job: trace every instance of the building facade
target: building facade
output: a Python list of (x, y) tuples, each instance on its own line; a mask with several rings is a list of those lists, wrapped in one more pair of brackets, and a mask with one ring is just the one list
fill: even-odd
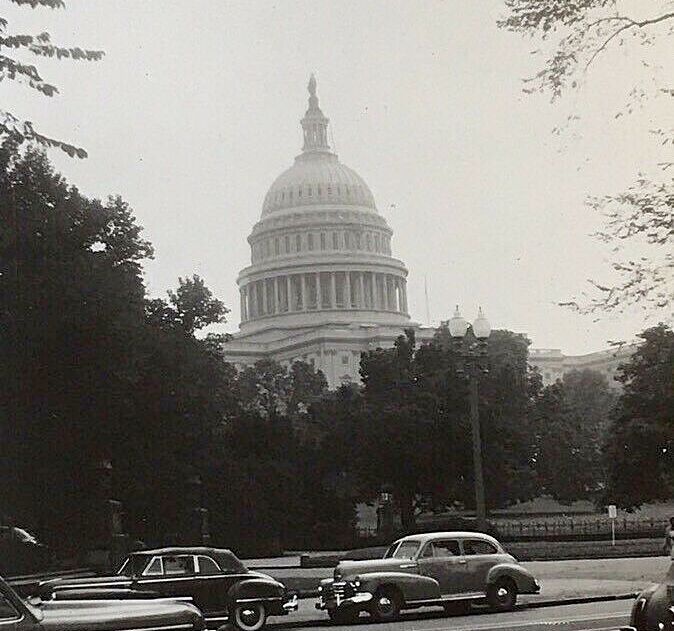
[[(359, 382), (360, 354), (379, 347), (390, 347), (405, 328), (413, 328), (419, 342), (431, 339), (435, 332), (434, 328), (420, 326), (410, 320), (407, 295), (407, 270), (403, 262), (392, 255), (392, 231), (383, 216), (378, 213), (374, 198), (366, 182), (353, 170), (342, 163), (328, 144), (328, 120), (319, 107), (314, 76), (309, 81), (308, 108), (301, 122), (303, 145), (292, 166), (276, 178), (265, 196), (260, 217), (248, 238), (251, 251), (251, 264), (243, 269), (238, 276), (241, 318), (240, 329), (225, 346), (225, 357), (240, 368), (267, 357), (287, 366), (301, 359), (323, 371), (331, 388), (350, 382)], [(540, 369), (545, 383), (551, 383), (573, 368), (593, 368), (604, 372), (612, 383), (612, 373), (623, 358), (610, 351), (577, 357), (564, 356), (559, 350), (533, 349), (529, 362)]]
[(548, 385), (563, 377), (563, 375), (573, 370), (591, 369), (601, 373), (606, 377), (610, 387), (617, 389), (622, 386), (614, 378), (619, 365), (629, 360), (636, 347), (629, 345), (623, 345), (615, 348), (582, 355), (565, 355), (558, 349), (529, 349), (529, 364), (539, 369), (544, 385)]

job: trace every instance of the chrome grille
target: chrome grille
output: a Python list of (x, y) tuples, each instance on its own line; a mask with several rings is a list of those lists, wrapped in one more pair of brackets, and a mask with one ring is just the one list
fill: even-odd
[(341, 581), (337, 582), (334, 582), (328, 585), (324, 586), (321, 592), (321, 599), (325, 605), (329, 602), (334, 602), (338, 606), (346, 598), (352, 597), (355, 593), (355, 591), (352, 585), (345, 581)]

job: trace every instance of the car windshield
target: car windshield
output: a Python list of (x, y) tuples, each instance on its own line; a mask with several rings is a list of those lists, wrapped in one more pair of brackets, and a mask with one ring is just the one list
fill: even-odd
[(130, 577), (139, 576), (145, 568), (148, 562), (149, 558), (144, 556), (129, 556), (124, 562), (117, 572), (118, 575), (124, 575)]
[(383, 559), (392, 558), (393, 554), (400, 542), (396, 541), (387, 549), (384, 555)]
[(392, 555), (393, 558), (400, 559), (413, 559), (420, 546), (420, 542), (411, 540), (413, 541), (403, 541), (398, 547)]

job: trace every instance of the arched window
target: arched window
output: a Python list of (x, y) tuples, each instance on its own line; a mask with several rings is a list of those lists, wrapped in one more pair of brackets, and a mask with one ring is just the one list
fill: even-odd
[(301, 245), (302, 243), (301, 236), (302, 235), (298, 234), (296, 236), (295, 242), (296, 240), (296, 251), (299, 252), (301, 251)]
[(308, 233), (307, 238), (308, 250), (310, 250), (310, 251), (314, 249), (314, 236), (312, 233)]
[(290, 238), (287, 234), (285, 237), (285, 253), (290, 253)]
[(347, 230), (344, 234), (344, 245), (345, 249), (350, 249), (351, 245), (350, 244), (350, 234)]
[(355, 246), (357, 250), (361, 250), (361, 234), (360, 232), (356, 232), (355, 235)]
[(279, 240), (277, 237), (274, 242), (275, 255), (278, 256), (280, 253), (280, 245)]
[(371, 234), (369, 231), (367, 234), (366, 232), (366, 247), (367, 251), (371, 251), (372, 247), (372, 243)]
[(325, 250), (326, 248), (326, 237), (325, 233), (320, 233), (320, 248), (321, 250)]
[(312, 188), (309, 184), (308, 189), (308, 196), (311, 197), (312, 195)]
[(332, 235), (333, 245), (333, 249), (338, 251), (339, 247), (339, 233), (337, 232), (333, 232)]
[(376, 252), (380, 252), (380, 238), (379, 234), (375, 234), (374, 240), (375, 246), (375, 250)]

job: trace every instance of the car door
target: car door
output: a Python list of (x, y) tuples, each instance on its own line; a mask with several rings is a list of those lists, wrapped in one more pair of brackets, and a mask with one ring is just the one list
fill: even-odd
[[(182, 597), (192, 597), (195, 603), (199, 606), (197, 602), (202, 600), (195, 574), (195, 564), (193, 555), (166, 555), (154, 558), (138, 580), (138, 589), (156, 592), (162, 596), (171, 597), (175, 596)], [(157, 573), (156, 559), (160, 560), (161, 573)]]
[(466, 580), (470, 591), (486, 592), (486, 588), (487, 578), (489, 571), (492, 567), (500, 562), (501, 558), (497, 549), (493, 544), (487, 541), (479, 539), (466, 539), (462, 541), (464, 557), (466, 561)]
[(198, 555), (196, 559), (196, 564), (197, 574), (201, 583), (201, 588), (203, 596), (203, 602), (200, 608), (205, 615), (212, 616), (224, 615), (226, 611), (226, 594), (233, 581), (225, 575), (214, 559), (207, 555)]
[(419, 573), (434, 579), (439, 583), (440, 595), (454, 595), (469, 591), (465, 585), (466, 574), (465, 569), (466, 562), (461, 553), (459, 541), (455, 539), (445, 539), (428, 542), (418, 557)]

